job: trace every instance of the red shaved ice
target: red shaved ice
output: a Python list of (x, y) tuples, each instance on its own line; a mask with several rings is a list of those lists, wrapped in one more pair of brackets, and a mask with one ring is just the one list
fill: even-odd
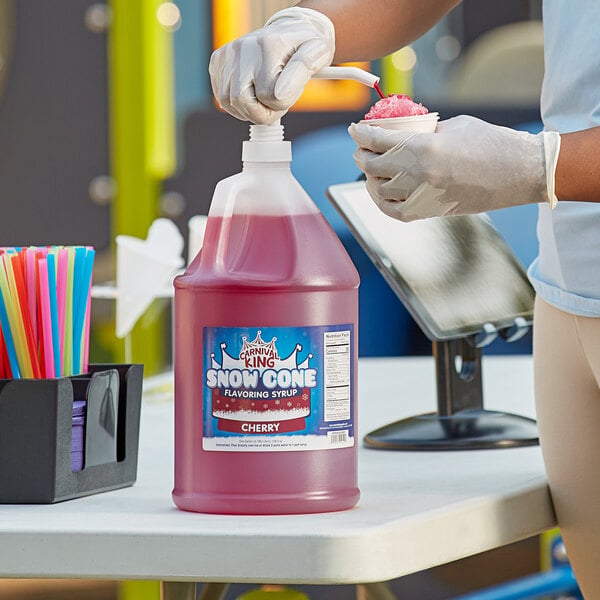
[(365, 120), (412, 116), (428, 114), (428, 109), (421, 104), (413, 101), (408, 95), (399, 94), (397, 95), (391, 95), (376, 102), (365, 115)]

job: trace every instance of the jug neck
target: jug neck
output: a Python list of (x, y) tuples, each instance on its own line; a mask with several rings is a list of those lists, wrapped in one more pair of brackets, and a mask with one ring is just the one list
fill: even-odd
[(272, 162), (262, 161), (244, 161), (242, 164), (242, 171), (247, 172), (245, 171), (262, 170), (267, 169), (276, 171), (281, 172), (291, 172), (291, 162), (277, 161)]
[(250, 139), (243, 142), (242, 153), (242, 160), (244, 164), (249, 163), (276, 163), (280, 162), (289, 164), (291, 160), (291, 142), (283, 140), (283, 127), (278, 120), (274, 123), (269, 125), (250, 125)]

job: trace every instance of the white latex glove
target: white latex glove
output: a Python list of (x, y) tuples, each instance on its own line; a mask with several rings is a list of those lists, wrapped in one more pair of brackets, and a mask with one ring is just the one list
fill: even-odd
[(490, 124), (476, 118), (463, 115), (438, 123), (436, 133), (413, 133), (396, 131), (366, 124), (352, 124), (348, 131), (359, 147), (354, 154), (356, 164), (367, 176), (366, 188), (384, 214), (404, 221), (409, 221), (437, 216), (476, 213), (529, 203), (549, 202), (553, 208), (557, 201), (554, 190), (554, 180), (560, 145), (560, 135), (555, 132), (543, 132), (536, 135)]
[(314, 73), (332, 63), (335, 46), (335, 35), (333, 23), (323, 13), (310, 9), (293, 7), (275, 13), (262, 28), (237, 39), (215, 51), (211, 57), (209, 69), (213, 91), (220, 106), (238, 119), (251, 121), (257, 124), (269, 124), (280, 118), (297, 100)]

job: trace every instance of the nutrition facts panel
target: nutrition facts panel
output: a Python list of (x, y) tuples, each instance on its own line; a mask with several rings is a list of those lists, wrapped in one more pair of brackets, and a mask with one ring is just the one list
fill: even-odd
[(334, 421), (340, 421), (350, 419), (351, 397), (351, 355), (350, 351), (351, 331), (346, 331), (324, 332), (324, 418), (325, 422)]

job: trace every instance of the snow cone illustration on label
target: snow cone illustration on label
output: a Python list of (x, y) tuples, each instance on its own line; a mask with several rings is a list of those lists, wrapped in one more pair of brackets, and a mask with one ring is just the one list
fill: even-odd
[(353, 446), (352, 405), (351, 325), (331, 327), (287, 328), (269, 328), (268, 333), (262, 329), (204, 328), (205, 367), (204, 380), (204, 405), (203, 446), (205, 450), (239, 451), (300, 450)]
[(305, 419), (310, 413), (310, 390), (316, 386), (316, 369), (308, 368), (312, 353), (299, 365), (297, 356), (302, 347), (299, 343), (291, 354), (283, 360), (278, 356), (274, 338), (268, 343), (263, 342), (260, 329), (252, 343), (243, 337), (243, 345), (237, 360), (226, 352), (227, 343), (221, 343), (222, 363), (218, 363), (212, 354), (212, 367), (207, 373), (207, 384), (212, 390), (212, 414), (219, 419), (218, 428), (227, 431), (240, 431), (244, 433), (273, 433), (305, 429)]

